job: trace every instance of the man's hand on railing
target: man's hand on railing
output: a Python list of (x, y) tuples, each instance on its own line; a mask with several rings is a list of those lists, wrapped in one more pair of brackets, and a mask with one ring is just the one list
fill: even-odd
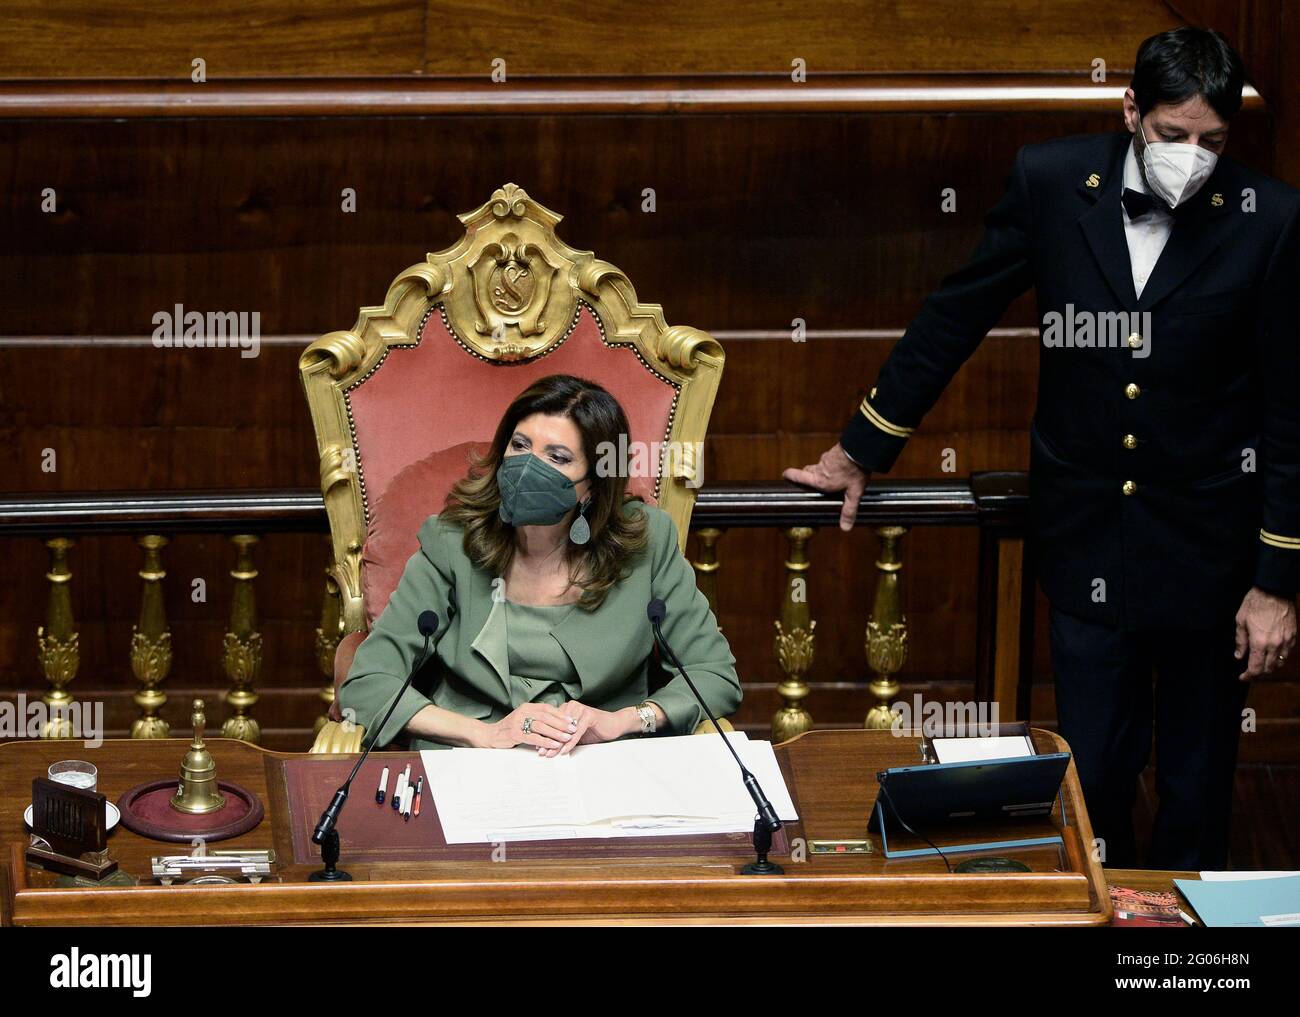
[(840, 528), (850, 532), (855, 524), (860, 499), (866, 488), (870, 475), (849, 458), (839, 442), (822, 454), (818, 462), (800, 469), (788, 468), (783, 471), (783, 477), (787, 480), (830, 493), (841, 491), (845, 493), (840, 519)]

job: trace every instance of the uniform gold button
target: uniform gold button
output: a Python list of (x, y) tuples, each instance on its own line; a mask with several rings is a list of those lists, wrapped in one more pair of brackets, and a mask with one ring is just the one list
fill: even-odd
[(1137, 486), (1135, 482), (1131, 480), (1124, 481), (1122, 488), (1123, 494), (1127, 496), (1132, 495), (1136, 492)]
[(1142, 336), (1138, 333), (1134, 332), (1127, 337), (1127, 346), (1132, 349), (1138, 349), (1142, 344)]
[(1140, 387), (1135, 383), (1129, 383), (1124, 390), (1126, 397), (1131, 400), (1138, 398), (1141, 392)]
[(1122, 440), (1124, 448), (1131, 450), (1137, 448), (1138, 441), (1134, 435), (1130, 434), (1125, 434)]

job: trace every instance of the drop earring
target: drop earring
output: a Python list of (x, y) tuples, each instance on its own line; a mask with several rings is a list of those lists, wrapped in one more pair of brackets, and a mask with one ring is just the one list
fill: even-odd
[(584, 545), (590, 540), (591, 532), (590, 527), (585, 516), (586, 510), (590, 503), (590, 496), (578, 506), (578, 513), (570, 527), (569, 538), (572, 543), (579, 545)]

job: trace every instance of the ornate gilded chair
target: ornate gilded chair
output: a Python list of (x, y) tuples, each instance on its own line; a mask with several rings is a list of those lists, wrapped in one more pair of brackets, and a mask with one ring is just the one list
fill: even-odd
[[(418, 548), (417, 530), (426, 516), (440, 511), (450, 486), (467, 472), (471, 450), (486, 448), (507, 405), (527, 384), (546, 374), (570, 373), (596, 381), (618, 398), (629, 418), (631, 440), (655, 451), (649, 475), (630, 478), (629, 489), (671, 514), (684, 549), (702, 445), (725, 359), (720, 345), (703, 330), (666, 324), (660, 305), (639, 303), (631, 282), (616, 266), (562, 243), (553, 230), (561, 218), (509, 183), (480, 208), (460, 216), (466, 232), (458, 243), (401, 272), (390, 286), (382, 306), (362, 308), (352, 330), (331, 332), (310, 345), (298, 363), (317, 438), (322, 489), (330, 526), (333, 560), (330, 573), (339, 590), (341, 638), (334, 656), (334, 689), (343, 682), (359, 644), (396, 586), (406, 561)], [(312, 752), (358, 752), (364, 732), (358, 724), (343, 724), (336, 700)]]

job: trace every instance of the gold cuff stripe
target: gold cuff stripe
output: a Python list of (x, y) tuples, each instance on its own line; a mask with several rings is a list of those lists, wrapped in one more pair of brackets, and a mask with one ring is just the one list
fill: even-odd
[(902, 438), (907, 438), (914, 432), (914, 428), (902, 427), (889, 422), (870, 406), (865, 398), (861, 403), (860, 410), (874, 426), (891, 435)]
[(1300, 537), (1291, 537), (1283, 536), (1271, 533), (1268, 530), (1260, 529), (1260, 539), (1266, 544), (1288, 550), (1300, 550)]

